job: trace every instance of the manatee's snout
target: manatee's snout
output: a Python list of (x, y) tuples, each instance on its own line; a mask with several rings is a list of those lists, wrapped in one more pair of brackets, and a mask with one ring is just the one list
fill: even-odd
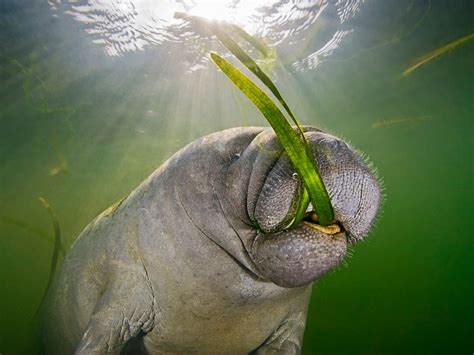
[(334, 213), (335, 221), (341, 225), (347, 233), (349, 242), (361, 241), (370, 231), (380, 206), (381, 195), (380, 186), (374, 171), (363, 157), (341, 139), (322, 132), (309, 132), (307, 135), (322, 178), (329, 194)]
[(345, 256), (348, 243), (352, 243), (364, 238), (370, 231), (380, 205), (380, 188), (376, 177), (366, 162), (356, 151), (343, 141), (336, 137), (319, 131), (310, 131), (305, 134), (310, 145), (322, 179), (330, 197), (334, 212), (334, 223), (329, 226), (320, 226), (310, 205), (302, 222), (294, 226), (293, 222), (302, 199), (304, 188), (303, 182), (296, 173), (288, 157), (281, 151), (275, 150), (276, 142), (270, 139), (255, 148), (260, 152), (255, 160), (249, 182), (247, 201), (247, 212), (250, 220), (258, 231), (251, 248), (251, 257), (261, 273), (278, 285), (286, 287), (302, 286), (320, 277), (336, 266)]

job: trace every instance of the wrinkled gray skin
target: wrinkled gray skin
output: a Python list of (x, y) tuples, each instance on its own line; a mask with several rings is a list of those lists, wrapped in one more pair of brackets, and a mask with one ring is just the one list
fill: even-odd
[(362, 159), (347, 144), (335, 137), (309, 127), (306, 134), (332, 201), (336, 219), (344, 228), (339, 234), (327, 235), (304, 223), (289, 230), (285, 230), (294, 215), (302, 189), (302, 183), (289, 162), (272, 130), (254, 127), (225, 130), (199, 139), (178, 152), (157, 170), (123, 201), (105, 211), (89, 224), (74, 243), (50, 292), (45, 320), (45, 344), (48, 353), (64, 354), (117, 353), (184, 353), (188, 352), (219, 353), (277, 353), (292, 354), (300, 352), (312, 282), (336, 266), (344, 257), (348, 243), (359, 241), (368, 233), (379, 207), (380, 193), (377, 181)]

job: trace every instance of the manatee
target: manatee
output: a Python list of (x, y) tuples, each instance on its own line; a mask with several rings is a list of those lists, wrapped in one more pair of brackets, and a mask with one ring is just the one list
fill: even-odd
[(320, 226), (310, 206), (303, 221), (295, 226), (291, 226), (304, 187), (273, 131), (262, 127), (231, 128), (200, 138), (177, 152), (122, 201), (97, 216), (77, 238), (67, 255), (49, 293), (44, 320), (44, 341), (47, 354), (90, 354), (113, 353), (153, 354), (198, 352), (203, 353), (273, 353), (296, 354), (300, 352), (313, 282), (338, 265), (344, 257), (348, 245), (364, 238), (370, 230), (379, 208), (380, 190), (376, 177), (361, 156), (341, 139), (311, 127), (305, 127), (305, 133), (334, 208), (335, 222), (329, 226)]

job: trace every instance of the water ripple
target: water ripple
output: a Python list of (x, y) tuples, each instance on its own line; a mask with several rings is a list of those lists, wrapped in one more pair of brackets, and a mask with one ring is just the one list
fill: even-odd
[[(207, 60), (203, 57), (210, 50), (216, 48), (212, 37), (191, 26), (183, 20), (174, 18), (174, 12), (182, 12), (235, 23), (250, 33), (265, 39), (269, 46), (277, 46), (291, 50), (295, 47), (296, 59), (292, 65), (295, 70), (313, 69), (333, 53), (353, 30), (348, 24), (352, 18), (356, 16), (365, 0), (226, 0), (163, 0), (159, 1), (147, 0), (48, 0), (50, 8), (55, 16), (70, 16), (82, 24), (94, 43), (102, 46), (109, 56), (120, 56), (129, 52), (142, 51), (150, 47), (166, 44), (175, 44), (184, 47), (187, 53), (187, 65), (193, 54), (195, 59), (191, 66), (192, 70), (205, 68)], [(325, 33), (315, 40), (314, 31)], [(302, 54), (299, 48), (304, 47)]]

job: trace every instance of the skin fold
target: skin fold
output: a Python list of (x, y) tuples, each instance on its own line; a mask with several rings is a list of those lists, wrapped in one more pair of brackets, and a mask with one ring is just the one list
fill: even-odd
[(307, 126), (306, 135), (334, 208), (335, 224), (325, 229), (309, 218), (288, 229), (299, 205), (303, 191), (303, 184), (271, 129), (259, 127), (246, 127), (221, 131), (196, 140), (175, 154), (127, 197), (95, 218), (78, 237), (68, 254), (49, 293), (44, 319), (44, 341), (47, 354), (151, 353), (267, 353), (296, 354), (300, 352), (312, 282), (331, 270), (345, 257), (347, 244), (361, 240), (369, 231), (379, 208), (380, 189), (376, 179), (362, 158), (347, 144), (335, 137)]

